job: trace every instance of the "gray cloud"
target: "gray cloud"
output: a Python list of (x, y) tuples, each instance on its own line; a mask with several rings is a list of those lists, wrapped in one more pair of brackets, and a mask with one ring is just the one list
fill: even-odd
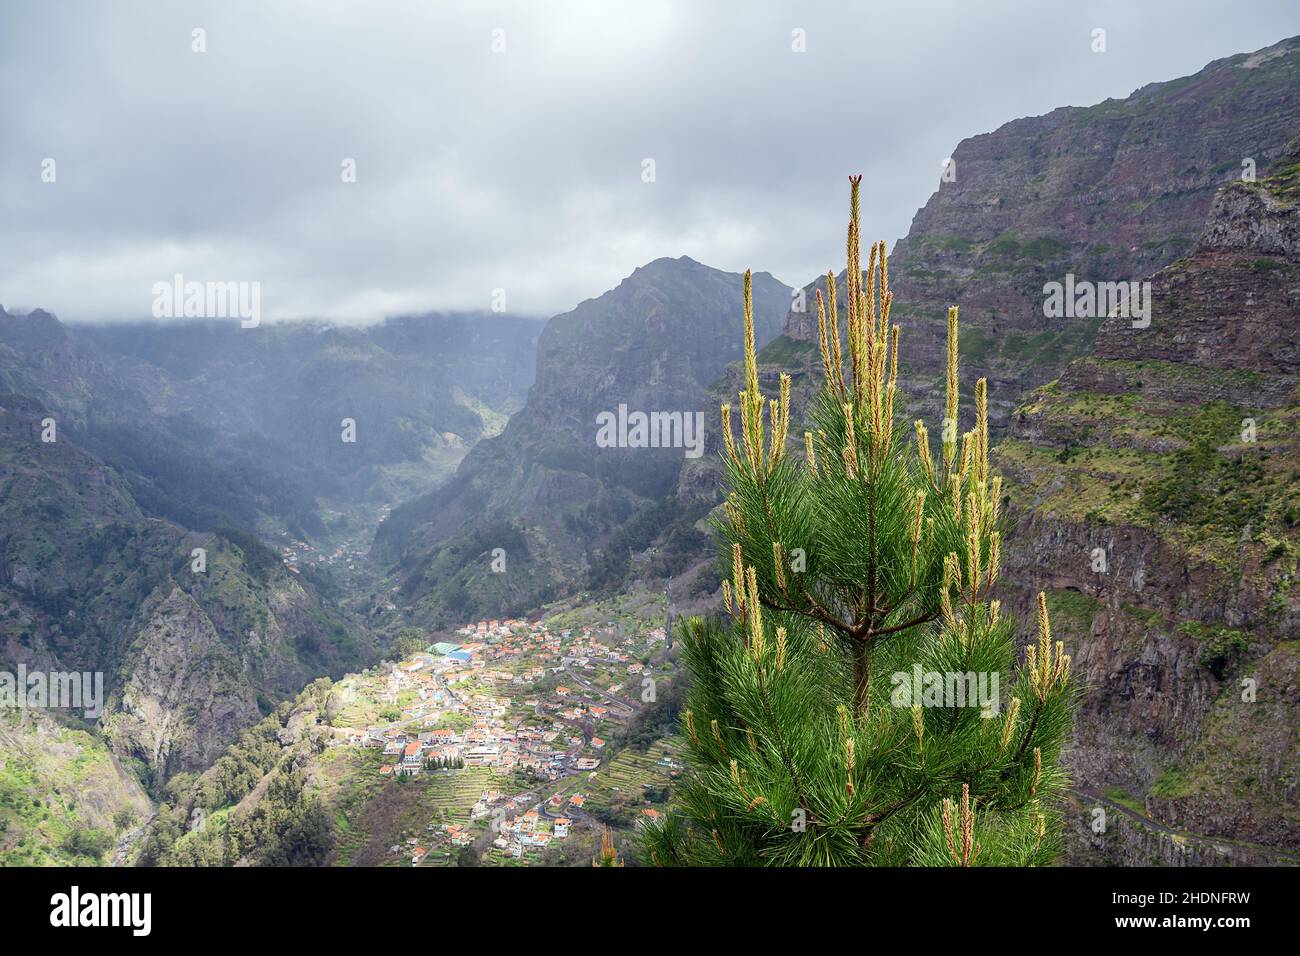
[[(864, 171), (864, 214), (871, 233), (895, 241), (937, 185), (941, 162), (961, 139), (1018, 117), (1127, 95), (1142, 84), (1193, 73), (1212, 59), (1261, 47), (1300, 31), (1300, 12), (1290, 0), (1255, 0), (1249, 18), (1228, 2), (1070, 3), (1025, 2), (839, 3), (538, 2), (511, 4), (422, 2), (10, 3), (0, 15), (0, 115), (1, 301), (8, 307), (46, 307), (73, 321), (147, 317), (153, 284), (180, 272), (190, 279), (260, 281), (263, 315), (365, 320), (404, 310), (486, 308), (499, 287), (511, 312), (549, 315), (599, 294), (650, 258), (685, 254), (719, 268), (768, 270), (794, 285), (839, 262), (846, 174)], [(1090, 52), (1094, 27), (1107, 29), (1107, 53)], [(191, 30), (206, 29), (207, 53), (191, 52)], [(806, 30), (807, 53), (791, 52), (791, 30)], [(345, 157), (357, 162), (357, 184), (339, 179)], [(41, 161), (57, 162), (57, 183), (41, 183)], [(658, 181), (642, 183), (641, 163), (653, 157)], [(494, 29), (504, 30), (506, 52), (491, 52)]]

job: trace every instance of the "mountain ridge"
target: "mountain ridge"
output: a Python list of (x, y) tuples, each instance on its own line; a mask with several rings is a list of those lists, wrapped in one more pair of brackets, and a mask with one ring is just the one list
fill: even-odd
[[(379, 561), (397, 562), (403, 601), (437, 618), (441, 601), (458, 613), (499, 602), (510, 608), (534, 607), (577, 580), (589, 579), (592, 568), (606, 560), (609, 532), (638, 514), (647, 515), (673, 488), (686, 451), (681, 448), (597, 448), (597, 415), (620, 408), (696, 414), (706, 387), (727, 363), (741, 357), (741, 276), (713, 269), (686, 257), (657, 259), (638, 268), (609, 291), (549, 320), (538, 341), (537, 370), (525, 407), (512, 418), (502, 434), (475, 447), (448, 485), (396, 509), (377, 532), (372, 553)], [(775, 334), (791, 292), (765, 272), (754, 276), (757, 331), (763, 341)], [(502, 549), (508, 572), (494, 575), (488, 569), (494, 549)], [(706, 435), (714, 416), (706, 411)]]
[[(1296, 425), (1300, 420), (1300, 246), (1296, 184), (1300, 171), (1300, 140), (1295, 140), (1259, 181), (1226, 184), (1219, 190), (1193, 252), (1152, 275), (1153, 305), (1150, 328), (1114, 316), (1103, 325), (1091, 355), (1074, 360), (1058, 380), (1036, 391), (1014, 416), (1009, 436), (992, 453), (1017, 493), (1004, 552), (1009, 607), (1026, 607), (1039, 587), (1061, 611), (1059, 629), (1092, 687), (1079, 720), (1071, 762), (1092, 787), (1114, 791), (1171, 827), (1293, 851), (1300, 847), (1300, 825), (1292, 799), (1299, 774), (1295, 703), (1300, 661), (1293, 636), (1300, 621), (1296, 566), (1300, 543), (1293, 500), (1298, 486)], [(1073, 861), (1135, 864), (1179, 857), (1170, 841), (1127, 840), (1079, 826), (1070, 850)]]

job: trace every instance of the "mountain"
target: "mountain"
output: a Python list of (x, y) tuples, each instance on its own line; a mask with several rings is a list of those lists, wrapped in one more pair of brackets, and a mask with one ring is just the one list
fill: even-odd
[[(1055, 110), (964, 141), (954, 150), (955, 181), (942, 183), (889, 258), (909, 419), (922, 417), (935, 428), (941, 413), (946, 307), (960, 305), (962, 382), (988, 376), (992, 423), (1003, 436), (994, 460), (1006, 477), (1012, 521), (1004, 547), (1001, 597), (1025, 621), (1034, 592), (1046, 588), (1061, 635), (1090, 683), (1070, 759), (1081, 791), (1068, 856), (1072, 863), (1261, 863), (1297, 859), (1295, 577), (1294, 500), (1298, 289), (1294, 261), (1294, 134), (1300, 126), (1300, 39), (1292, 38), (1259, 51), (1218, 60), (1191, 77), (1146, 86), (1124, 100)], [(1152, 280), (1151, 326), (1138, 330), (1127, 317), (1047, 318), (1044, 286), (1069, 274), (1088, 282)], [(789, 313), (783, 334), (760, 356), (763, 387), (770, 395), (782, 370), (793, 375), (793, 407), (804, 408), (820, 381), (814, 287), (806, 287), (807, 309)], [(679, 499), (717, 503), (719, 471), (714, 452), (682, 472)], [(734, 375), (713, 387), (719, 401), (741, 387)], [(1258, 682), (1256, 705), (1240, 702), (1245, 677)], [(1092, 831), (1098, 805), (1110, 811), (1106, 834)], [(1109, 564), (1105, 575), (1093, 572), (1093, 549), (1101, 547)], [(1256, 443), (1239, 441), (1245, 418), (1255, 419)], [(705, 563), (699, 587), (714, 586)]]
[[(367, 536), (383, 505), (428, 489), (447, 476), (476, 440), (498, 431), (527, 394), (539, 322), (498, 315), (411, 316), (364, 328), (341, 329), (309, 321), (246, 330), (213, 322), (69, 326), (42, 309), (16, 316), (0, 309), (0, 669), (103, 674), (103, 713), (18, 711), (0, 727), (8, 759), (0, 783), (6, 812), (0, 812), (0, 859), (33, 862), (101, 861), (152, 812), (149, 798), (205, 769), (246, 730), (318, 676), (339, 676), (374, 661), (384, 640), (341, 607), (342, 593), (329, 542), (357, 526)], [(357, 422), (357, 443), (340, 442), (340, 422), (348, 416)], [(258, 535), (289, 536), (283, 557)], [(62, 794), (57, 810), (39, 794)], [(195, 571), (195, 549), (201, 549), (205, 566)], [(325, 538), (316, 549), (296, 539)]]
[[(742, 354), (742, 278), (685, 258), (656, 260), (640, 268), (612, 290), (548, 321), (538, 341), (536, 375), (524, 409), (512, 416), (503, 433), (474, 447), (446, 486), (395, 509), (376, 534), (373, 556), (396, 564), (403, 602), (424, 620), (532, 608), (553, 595), (626, 578), (630, 554), (641, 550), (661, 526), (679, 517), (670, 499), (690, 447), (602, 447), (598, 440), (599, 415), (681, 413), (682, 438), (695, 437), (696, 412), (703, 414), (704, 436), (713, 430), (717, 412), (703, 401), (709, 384)], [(766, 273), (753, 277), (756, 335), (761, 345), (775, 336), (790, 300), (790, 290)], [(504, 572), (492, 573), (494, 556)]]
[[(487, 315), (411, 316), (360, 329), (307, 321), (241, 329), (233, 323), (187, 322), (93, 327), (64, 324), (48, 312), (0, 313), (0, 666), (103, 672), (107, 707), (99, 725), (67, 714), (20, 714), (0, 722), (0, 861), (106, 860), (157, 800), (171, 801), (161, 825), (183, 840), (192, 806), (240, 811), (240, 862), (322, 862), (335, 803), (310, 801), (311, 788), (350, 775), (321, 757), (320, 715), (330, 688), (312, 683), (372, 664), (401, 624), (433, 625), (532, 611), (553, 598), (600, 590), (655, 594), (672, 577), (671, 613), (688, 600), (717, 606), (706, 517), (720, 501), (717, 406), (740, 390), (742, 278), (684, 258), (651, 261), (610, 291), (546, 322)], [(1008, 490), (1000, 599), (1023, 620), (1039, 588), (1089, 690), (1070, 756), (1077, 787), (1072, 863), (1244, 863), (1300, 859), (1296, 788), (1298, 569), (1300, 230), (1300, 41), (1292, 39), (1098, 105), (1017, 120), (957, 145), (951, 170), (891, 256), (895, 318), (903, 328), (901, 416), (937, 421), (946, 306), (962, 306), (962, 381), (988, 376), (998, 442), (992, 454)], [(789, 371), (797, 416), (819, 383), (815, 304), (762, 272), (753, 278), (761, 386), (769, 396)], [(1092, 317), (1052, 318), (1044, 308), (1046, 286), (1073, 278), (1082, 283), (1150, 281), (1150, 324), (1104, 309)], [(390, 572), (361, 621), (336, 576), (389, 506), (402, 500), (375, 532), (370, 554)], [(367, 860), (413, 819), (415, 798), (378, 787), (366, 789)], [(1096, 807), (1111, 810), (1105, 830), (1091, 828)], [(342, 441), (343, 419), (355, 421), (357, 442)]]
[[(937, 423), (942, 386), (946, 309), (953, 302), (961, 306), (962, 382), (988, 376), (994, 429), (1004, 433), (1014, 410), (1031, 390), (1058, 377), (1072, 360), (1088, 353), (1104, 317), (1048, 318), (1043, 287), (1071, 275), (1088, 282), (1137, 281), (1193, 250), (1219, 186), (1277, 160), (1300, 121), (1300, 37), (1214, 62), (1193, 76), (1143, 87), (1128, 97), (1017, 120), (961, 142), (953, 152), (953, 172), (920, 211), (889, 259), (896, 319), (903, 329), (901, 415)], [(501, 438), (481, 445), (445, 489), (398, 508), (376, 536), (374, 556), (400, 565), (404, 604), (425, 608), (425, 615), (529, 608), (532, 599), (599, 582), (613, 587), (672, 574), (684, 598), (714, 591), (710, 549), (699, 522), (720, 501), (719, 435), (707, 427), (704, 455), (653, 473), (639, 506), (609, 498), (605, 477), (591, 477), (599, 462), (615, 468), (613, 454), (573, 469), (562, 460), (582, 443), (567, 441), (548, 450), (543, 430), (561, 420), (571, 436), (578, 414), (587, 420), (617, 402), (590, 402), (543, 382), (542, 336), (536, 394)], [(781, 372), (792, 374), (795, 415), (808, 406), (820, 380), (815, 303), (817, 279), (796, 296), (777, 338), (761, 332), (760, 380), (770, 395)], [(568, 367), (557, 363), (551, 379), (579, 394), (588, 374), (604, 389), (602, 374), (619, 356), (592, 360), (600, 341), (591, 339)], [(709, 384), (702, 407), (710, 423), (719, 403), (734, 400), (742, 382), (734, 366)], [(493, 547), (529, 554), (525, 567), (491, 578), (483, 570)], [(649, 507), (668, 473), (678, 480), (670, 496)], [(542, 519), (545, 511), (564, 511), (564, 519)], [(531, 540), (516, 534), (524, 526), (536, 529)], [(582, 423), (589, 452), (594, 429)], [(718, 334), (736, 336), (739, 321)]]
[[(1063, 107), (1041, 116), (1012, 120), (993, 132), (964, 139), (952, 153), (953, 171), (914, 218), (907, 236), (890, 252), (890, 278), (895, 297), (894, 319), (903, 329), (901, 381), (909, 392), (911, 416), (936, 421), (942, 405), (947, 306), (960, 305), (962, 378), (970, 388), (979, 377), (988, 377), (992, 424), (999, 431), (1027, 391), (1056, 378), (1071, 360), (1087, 353), (1102, 318), (1063, 320), (1044, 315), (1044, 285), (1073, 273), (1080, 280), (1111, 282), (1139, 280), (1192, 251), (1219, 187), (1242, 176), (1245, 163), (1262, 171), (1281, 155), (1300, 124), (1300, 38), (1291, 38), (1259, 51), (1214, 61), (1193, 76), (1147, 85), (1125, 98), (1086, 107)], [(791, 341), (785, 359), (799, 371), (818, 365), (814, 287), (825, 283), (821, 276), (807, 287), (807, 309), (789, 314), (784, 332)]]
[[(521, 405), (530, 380), (538, 323), (514, 317), (471, 314), (404, 317), (357, 329), (312, 322), (277, 323), (253, 329), (206, 321), (68, 327), (44, 311), (12, 316), (0, 310), (0, 388), (40, 399), (81, 444), (121, 470), (144, 509), (192, 528), (209, 529), (227, 524), (284, 529), (294, 538), (322, 537), (328, 532), (319, 513), (328, 505), (380, 507), (423, 493), (446, 478), (477, 439), (500, 430), (507, 415)], [(344, 419), (355, 421), (355, 442), (343, 441)]]
[[(317, 675), (342, 673), (374, 657), (374, 639), (337, 609), (329, 580), (288, 568), (279, 554), (243, 531), (193, 532), (144, 513), (122, 476), (63, 434), (45, 432), (51, 414), (32, 398), (0, 395), (0, 669), (12, 674), (20, 663), (30, 670), (103, 673), (104, 709), (100, 730), (116, 755), (137, 768), (141, 780), (158, 787), (173, 774), (205, 767), (246, 727)], [(195, 565), (195, 549), (202, 549), (203, 567)]]
[(1071, 854), (1075, 861), (1097, 863), (1278, 861), (1278, 851), (1300, 859), (1300, 738), (1300, 589), (1297, 585), (1300, 525), (1300, 207), (1300, 139), (1258, 180), (1221, 187), (1194, 250), (1152, 276), (1152, 315), (1147, 329), (1115, 316), (1103, 323), (1090, 354), (1071, 363), (1058, 380), (1034, 392), (1013, 417), (1009, 437), (993, 453), (1013, 492), (1003, 574), (1008, 602), (1024, 608), (1040, 587), (1052, 595), (1061, 634), (1089, 687), (1070, 759), (1089, 806), (1106, 797), (1170, 827), (1211, 838), (1197, 842), (1153, 839), (1151, 825), (1098, 834), (1082, 825)]
[[(1071, 275), (1088, 282), (1138, 281), (1193, 249), (1219, 187), (1242, 176), (1244, 159), (1261, 171), (1283, 154), (1300, 123), (1300, 38), (1291, 38), (1259, 51), (1215, 61), (1193, 76), (1143, 87), (1124, 100), (1109, 100), (1091, 107), (1063, 107), (1042, 116), (1013, 120), (993, 132), (965, 139), (953, 150), (953, 174), (917, 213), (907, 236), (890, 251), (889, 266), (894, 299), (893, 318), (902, 330), (899, 413), (907, 423), (919, 417), (936, 429), (940, 420), (944, 382), (947, 307), (960, 305), (962, 387), (988, 377), (991, 424), (1000, 435), (1027, 392), (1056, 378), (1073, 359), (1088, 353), (1104, 317), (1061, 319), (1044, 315), (1044, 286)], [(781, 333), (759, 356), (760, 385), (773, 395), (781, 373), (791, 374), (794, 416), (809, 408), (821, 382), (815, 292), (826, 285), (824, 275), (810, 282), (795, 299)], [(720, 438), (712, 432), (706, 454), (683, 469), (676, 496), (688, 521), (720, 501)], [(735, 369), (711, 386), (712, 405), (734, 400), (743, 382)], [(694, 590), (715, 589), (709, 557), (693, 584)], [(662, 552), (678, 535), (679, 524), (669, 523), (652, 546)], [(845, 302), (843, 269), (837, 273), (838, 301)], [(803, 429), (797, 419), (790, 430), (797, 439)]]

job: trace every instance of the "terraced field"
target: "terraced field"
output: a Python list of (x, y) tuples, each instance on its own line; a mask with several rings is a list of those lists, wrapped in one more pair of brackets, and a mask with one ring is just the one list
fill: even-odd
[[(425, 846), (432, 836), (427, 830), (428, 825), (450, 823), (468, 824), (471, 808), (485, 789), (510, 790), (511, 780), (493, 769), (474, 767), (452, 772), (430, 773), (407, 779), (380, 779), (375, 770), (383, 758), (378, 752), (338, 748), (319, 764), (325, 781), (321, 793), (330, 809), (335, 837), (334, 865), (367, 865), (398, 864), (410, 857), (391, 853), (390, 848), (412, 837)], [(433, 852), (425, 863), (446, 862), (446, 856), (437, 861)], [(357, 765), (364, 762), (375, 767)]]
[(462, 770), (438, 774), (426, 774), (419, 778), (426, 788), (424, 804), (429, 811), (432, 819), (436, 818), (439, 822), (468, 824), (471, 810), (484, 790), (496, 789), (506, 793), (513, 792), (512, 778), (491, 768), (479, 767), (469, 767)]
[[(668, 759), (681, 765), (682, 744), (678, 738), (670, 737), (656, 742), (643, 754), (631, 748), (623, 750), (606, 766), (599, 769), (591, 780), (585, 775), (574, 778), (577, 783), (565, 791), (584, 793), (587, 797), (586, 809), (595, 812), (626, 808), (634, 812), (653, 805), (645, 799), (645, 788), (657, 790), (672, 785), (674, 769), (660, 762)], [(661, 809), (661, 804), (653, 804)]]

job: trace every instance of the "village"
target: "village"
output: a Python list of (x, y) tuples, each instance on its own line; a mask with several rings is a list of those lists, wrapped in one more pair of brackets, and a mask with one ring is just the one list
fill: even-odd
[[(392, 781), (448, 776), (488, 782), (473, 792), (472, 805), (431, 820), (420, 838), (411, 837), (389, 848), (393, 859), (420, 866), (428, 857), (446, 860), (464, 846), (488, 844), (486, 853), (522, 863), (578, 831), (597, 831), (602, 824), (591, 817), (581, 783), (596, 779), (613, 739), (640, 709), (657, 698), (658, 682), (670, 679), (668, 672), (655, 672), (652, 661), (665, 668), (666, 635), (663, 626), (639, 628), (626, 635), (611, 622), (605, 628), (551, 628), (545, 622), (514, 619), (477, 621), (399, 662), (388, 662), (357, 676), (357, 686), (347, 689), (343, 712), (331, 727), (332, 745), (374, 752), (373, 775)], [(680, 773), (680, 763), (665, 749), (643, 758), (663, 780)], [(640, 818), (656, 819), (661, 811), (649, 805), (638, 809)]]
[[(345, 510), (322, 507), (321, 517), (330, 529), (325, 536), (315, 541), (280, 528), (274, 535), (282, 563), (289, 572), (298, 575), (309, 569), (329, 569), (337, 581), (363, 591), (373, 579), (374, 571), (367, 557), (374, 530), (391, 512), (391, 505), (352, 505)], [(393, 611), (397, 608), (390, 601), (384, 603), (384, 610)]]

